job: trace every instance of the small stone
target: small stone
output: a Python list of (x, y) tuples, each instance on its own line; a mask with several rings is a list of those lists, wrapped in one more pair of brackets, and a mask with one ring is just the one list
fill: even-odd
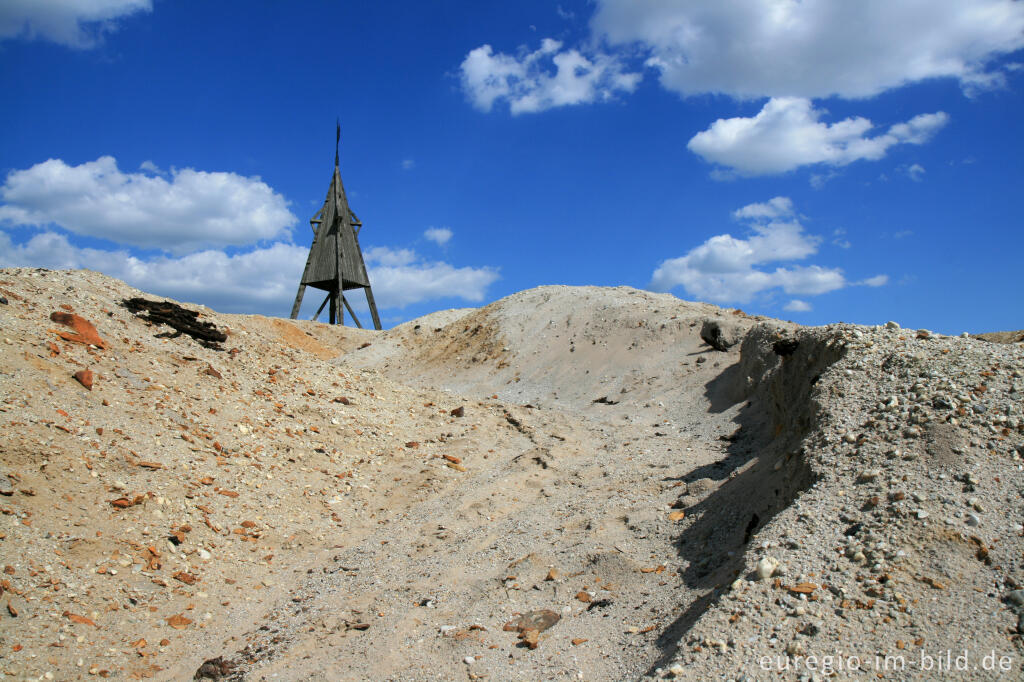
[(560, 616), (556, 613), (547, 609), (536, 610), (523, 614), (518, 618), (505, 624), (502, 628), (506, 631), (523, 631), (529, 629), (533, 629), (539, 631), (543, 631), (551, 627), (560, 620)]
[(974, 513), (972, 512), (967, 514), (966, 522), (968, 526), (976, 527), (980, 525), (981, 521), (979, 517)]
[(717, 351), (725, 352), (732, 346), (736, 345), (742, 337), (744, 332), (742, 328), (738, 324), (711, 319), (706, 319), (703, 323), (700, 332), (700, 338)]
[(917, 509), (919, 510), (916, 510), (915, 514), (918, 519), (925, 519), (929, 517), (929, 513), (926, 511), (922, 509)]
[(535, 628), (528, 628), (520, 631), (520, 639), (529, 649), (536, 649), (539, 645), (539, 631)]
[(92, 372), (90, 370), (86, 369), (74, 373), (73, 377), (84, 387), (88, 390), (92, 391), (94, 377)]
[(463, 662), (467, 665), (472, 665), (476, 660), (474, 657), (470, 656), (466, 656), (463, 660)]
[(885, 324), (885, 328), (891, 330), (898, 330), (901, 328), (899, 324), (897, 322), (893, 321), (889, 321)]
[(786, 649), (786, 653), (791, 656), (802, 656), (806, 654), (806, 649), (803, 644), (799, 642), (794, 640), (788, 645)]
[(770, 557), (764, 557), (756, 563), (755, 571), (759, 580), (765, 580), (773, 576), (778, 568), (780, 563), (777, 559)]
[(858, 475), (857, 482), (862, 483), (870, 482), (875, 480), (881, 476), (881, 471), (878, 469), (865, 469)]
[(1007, 593), (1006, 598), (1012, 605), (1019, 607), (1024, 607), (1024, 589), (1017, 589)]
[(669, 672), (675, 677), (682, 677), (686, 672), (684, 667), (679, 664), (675, 664), (669, 668)]

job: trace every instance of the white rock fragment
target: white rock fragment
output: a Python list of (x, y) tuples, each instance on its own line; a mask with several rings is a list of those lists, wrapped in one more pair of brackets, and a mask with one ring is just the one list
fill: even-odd
[(759, 580), (765, 580), (773, 576), (778, 568), (780, 563), (778, 560), (772, 557), (763, 557), (756, 563), (755, 571)]

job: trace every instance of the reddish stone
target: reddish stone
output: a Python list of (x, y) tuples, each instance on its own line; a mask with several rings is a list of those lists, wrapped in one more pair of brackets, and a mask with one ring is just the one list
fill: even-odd
[(81, 370), (73, 374), (75, 379), (79, 381), (79, 383), (91, 392), (93, 384), (93, 374), (91, 371), (86, 369), (87, 370)]
[(71, 342), (94, 345), (106, 349), (106, 344), (99, 335), (95, 327), (87, 320), (75, 314), (52, 312), (50, 320), (69, 327), (76, 333), (64, 332), (59, 332), (60, 337)]

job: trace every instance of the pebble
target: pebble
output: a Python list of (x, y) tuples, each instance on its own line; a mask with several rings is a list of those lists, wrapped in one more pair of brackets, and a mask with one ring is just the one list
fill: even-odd
[(775, 573), (779, 566), (780, 562), (776, 559), (772, 557), (762, 557), (757, 563), (755, 569), (757, 576), (759, 580), (765, 580), (771, 577)]
[(881, 471), (878, 469), (866, 469), (859, 474), (857, 480), (860, 483), (864, 483), (873, 481), (877, 479), (881, 476)]

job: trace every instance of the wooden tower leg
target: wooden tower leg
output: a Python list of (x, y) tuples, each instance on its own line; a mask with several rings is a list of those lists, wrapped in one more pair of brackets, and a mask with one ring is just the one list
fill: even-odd
[(365, 287), (365, 290), (368, 304), (372, 317), (375, 329), (380, 330), (382, 329), (375, 301), (370, 287)]
[(329, 293), (330, 298), (329, 319), (330, 324), (335, 324), (337, 319), (338, 305), (337, 294), (333, 291)]
[(358, 328), (362, 329), (362, 326), (352, 308), (342, 292), (341, 299), (344, 304), (344, 306), (352, 317), (355, 323)]
[(331, 298), (329, 294), (328, 295), (321, 304), (317, 310), (315, 314), (311, 319), (311, 321), (316, 321), (323, 310)]
[(297, 293), (291, 312), (290, 319), (297, 319), (306, 287), (306, 284), (300, 284)]

